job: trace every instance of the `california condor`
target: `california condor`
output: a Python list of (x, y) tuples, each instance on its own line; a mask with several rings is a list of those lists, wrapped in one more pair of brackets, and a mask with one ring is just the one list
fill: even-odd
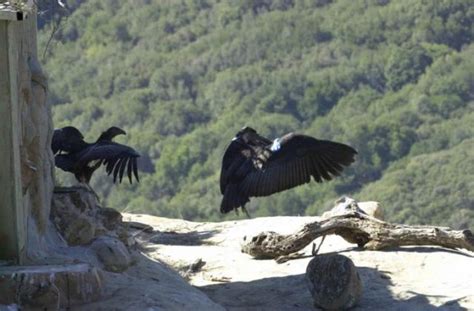
[(102, 165), (106, 166), (106, 171), (110, 176), (113, 172), (114, 183), (118, 179), (120, 183), (126, 170), (130, 183), (132, 183), (132, 173), (139, 182), (137, 166), (137, 159), (141, 155), (130, 147), (112, 141), (115, 136), (127, 133), (118, 127), (112, 127), (102, 133), (94, 143), (88, 143), (83, 140), (83, 135), (75, 127), (69, 126), (54, 131), (52, 142), (52, 149), (55, 156), (55, 165), (64, 171), (73, 173), (78, 181), (82, 183), (89, 184), (92, 174)]
[(223, 157), (220, 179), (220, 189), (223, 196), (220, 208), (221, 213), (227, 213), (232, 210), (238, 211), (239, 206), (248, 215), (244, 205), (250, 201), (250, 197), (257, 197), (268, 196), (310, 182), (311, 176), (318, 183), (334, 178), (342, 173), (344, 166), (348, 166), (353, 162), (357, 151), (348, 145), (325, 140), (321, 140), (301, 134), (289, 133), (272, 141), (259, 135), (255, 130), (249, 127), (244, 127), (233, 139), (227, 148)]

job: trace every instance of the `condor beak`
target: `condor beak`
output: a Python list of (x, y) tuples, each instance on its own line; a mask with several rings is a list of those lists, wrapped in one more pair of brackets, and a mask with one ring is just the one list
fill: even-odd
[(113, 127), (107, 131), (108, 135), (110, 135), (110, 139), (114, 138), (119, 135), (126, 135), (126, 132), (122, 129), (117, 127)]

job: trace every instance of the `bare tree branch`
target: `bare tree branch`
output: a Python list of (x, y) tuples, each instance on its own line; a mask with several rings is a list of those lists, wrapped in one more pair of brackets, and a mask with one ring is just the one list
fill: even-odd
[[(347, 241), (365, 249), (378, 250), (401, 246), (428, 245), (434, 245), (454, 249), (462, 249), (474, 251), (474, 236), (470, 230), (453, 230), (446, 227), (424, 226), (413, 226), (387, 223), (369, 216), (359, 209), (353, 202), (345, 208), (349, 210), (344, 213), (332, 216), (326, 219), (307, 224), (295, 234), (283, 235), (273, 232), (263, 232), (249, 239), (244, 239), (248, 242), (242, 246), (242, 251), (256, 258), (275, 258), (292, 254), (304, 248), (315, 239), (322, 236), (333, 234), (339, 235)], [(340, 207), (336, 206), (340, 211)]]

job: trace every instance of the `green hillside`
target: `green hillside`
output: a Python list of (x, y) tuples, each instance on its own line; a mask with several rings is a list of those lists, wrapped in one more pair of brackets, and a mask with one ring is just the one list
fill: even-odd
[[(104, 196), (107, 205), (123, 210), (196, 220), (217, 220), (225, 218), (218, 212), (221, 197), (218, 186), (221, 158), (227, 144), (240, 128), (248, 124), (271, 138), (293, 131), (350, 144), (360, 152), (357, 161), (342, 177), (325, 184), (313, 183), (263, 199), (253, 199), (248, 209), (252, 215), (315, 215), (330, 207), (335, 199), (344, 194), (363, 200), (380, 200), (385, 207), (389, 220), (408, 223), (431, 223), (459, 227), (474, 226), (474, 7), (471, 0), (318, 0), (242, 1), (77, 0), (76, 8), (56, 34), (46, 54), (45, 66), (50, 78), (50, 99), (53, 105), (55, 126), (76, 125), (92, 142), (107, 126), (118, 125), (129, 133), (117, 140), (135, 147), (142, 155), (140, 184), (114, 186), (102, 171), (94, 176), (93, 187)], [(51, 24), (46, 24), (40, 32), (40, 45), (42, 51), (51, 33)]]

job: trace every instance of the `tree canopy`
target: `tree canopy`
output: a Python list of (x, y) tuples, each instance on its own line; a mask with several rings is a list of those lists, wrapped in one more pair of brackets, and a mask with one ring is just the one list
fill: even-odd
[[(218, 179), (223, 152), (235, 133), (245, 125), (251, 126), (266, 136), (273, 138), (292, 131), (349, 144), (359, 151), (356, 163), (339, 178), (324, 184), (313, 183), (266, 198), (255, 200), (247, 207), (252, 215), (316, 215), (329, 208), (335, 199), (346, 193), (360, 200), (380, 200), (390, 220), (407, 223), (450, 225), (456, 227), (474, 226), (474, 7), (471, 0), (333, 0), (272, 0), (254, 1), (180, 0), (176, 1), (150, 0), (75, 0), (71, 14), (56, 33), (46, 53), (45, 66), (50, 78), (50, 98), (56, 127), (71, 125), (78, 127), (90, 140), (112, 124), (125, 129), (129, 135), (117, 140), (132, 146), (141, 153), (141, 184), (113, 186), (103, 174), (94, 178), (92, 186), (105, 197), (106, 205), (122, 210), (195, 220), (217, 220), (225, 218), (219, 213), (220, 196)], [(39, 40), (41, 49), (45, 48), (53, 26), (53, 22), (43, 22)]]

